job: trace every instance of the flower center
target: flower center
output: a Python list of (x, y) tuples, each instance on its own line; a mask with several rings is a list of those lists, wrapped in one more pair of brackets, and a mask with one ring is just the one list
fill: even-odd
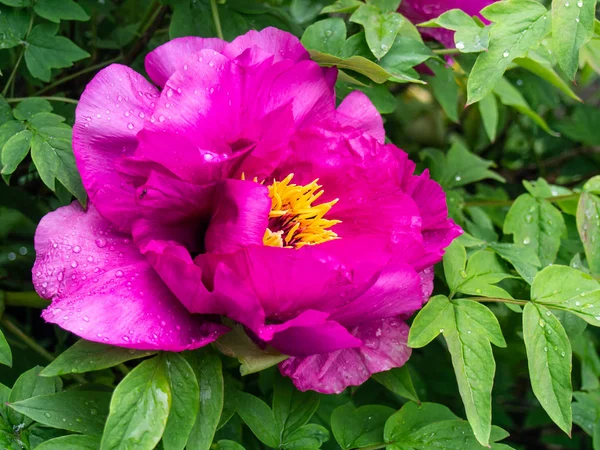
[(290, 174), (282, 181), (274, 181), (268, 188), (272, 203), (269, 215), (269, 225), (265, 232), (263, 239), (264, 244), (268, 246), (291, 248), (299, 248), (305, 245), (314, 245), (340, 238), (329, 228), (342, 221), (336, 220), (329, 220), (324, 218), (327, 212), (337, 203), (338, 199), (325, 203), (315, 205), (313, 204), (324, 192), (317, 183), (318, 179), (304, 186), (290, 183), (294, 174)]

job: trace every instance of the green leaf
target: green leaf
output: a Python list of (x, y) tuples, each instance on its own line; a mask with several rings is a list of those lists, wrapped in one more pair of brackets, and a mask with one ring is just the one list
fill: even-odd
[[(19, 401), (46, 394), (51, 394), (55, 392), (56, 386), (54, 378), (44, 378), (39, 376), (40, 371), (42, 370), (42, 366), (37, 366), (19, 375), (10, 393), (8, 400), (9, 403), (15, 403)], [(24, 423), (26, 426), (32, 423), (32, 420), (28, 419), (24, 415), (13, 410), (8, 410), (8, 418), (12, 425), (17, 426)]]
[(213, 448), (216, 450), (245, 450), (244, 447), (237, 443), (233, 441), (227, 440), (220, 440), (215, 444), (217, 445), (213, 444)]
[(280, 438), (278, 432), (278, 427), (272, 410), (261, 399), (249, 394), (241, 392), (239, 395), (239, 403), (237, 413), (248, 426), (257, 438), (265, 445), (272, 448), (277, 448), (280, 443)]
[(288, 358), (288, 355), (283, 355), (271, 347), (267, 347), (264, 349), (259, 348), (256, 344), (246, 333), (243, 326), (233, 323), (230, 324), (231, 331), (225, 334), (218, 339), (215, 344), (218, 349), (227, 356), (238, 358), (241, 363), (240, 372), (242, 375), (246, 375), (264, 370), (275, 365)]
[(50, 81), (51, 73), (51, 69), (71, 67), (74, 62), (91, 56), (65, 37), (55, 35), (58, 29), (57, 25), (46, 23), (34, 26), (27, 39), (27, 44), (25, 52), (25, 60), (30, 73), (36, 78), (46, 82)]
[(495, 251), (500, 257), (512, 264), (521, 277), (530, 284), (532, 283), (535, 276), (539, 271), (541, 264), (538, 256), (531, 247), (517, 244), (499, 243), (494, 242), (489, 244), (489, 247)]
[[(0, 95), (0, 126), (1, 126), (12, 119), (12, 110), (10, 106), (7, 101), (6, 101), (2, 95)], [(2, 144), (0, 142), (0, 148)]]
[(569, 78), (574, 79), (579, 63), (579, 49), (587, 42), (591, 39), (594, 33), (594, 25), (596, 6), (596, 0), (552, 0), (552, 45), (559, 65), (564, 71)]
[(348, 403), (335, 409), (331, 416), (331, 428), (335, 439), (342, 449), (358, 448), (365, 447), (379, 443), (383, 441), (383, 432), (385, 424), (389, 417), (394, 413), (394, 409), (381, 405), (367, 405), (356, 408), (352, 403)]
[(600, 135), (596, 130), (600, 129), (600, 112), (598, 108), (587, 105), (577, 105), (572, 116), (561, 120), (557, 127), (561, 133), (565, 134), (569, 138), (576, 142), (581, 142), (588, 145), (595, 146), (600, 145)]
[(12, 353), (9, 345), (4, 335), (0, 329), (0, 363), (7, 366), (12, 367)]
[(497, 131), (499, 116), (498, 106), (497, 104), (496, 97), (493, 92), (486, 94), (479, 102), (478, 106), (485, 131), (491, 142), (495, 141), (497, 135)]
[(376, 6), (379, 10), (385, 13), (388, 12), (393, 12), (397, 11), (400, 5), (401, 0), (366, 0), (366, 3)]
[(381, 59), (390, 50), (399, 31), (405, 19), (399, 14), (395, 12), (389, 12), (385, 13), (373, 5), (367, 4), (359, 7), (352, 15), (349, 20), (352, 22), (357, 23), (363, 26), (365, 31), (366, 40), (370, 50), (377, 59)]
[(446, 325), (449, 316), (452, 312), (452, 308), (446, 296), (440, 295), (436, 295), (429, 300), (416, 316), (411, 326), (408, 339), (408, 346), (414, 348), (419, 348), (424, 347), (444, 331), (443, 327)]
[(40, 16), (52, 22), (58, 23), (62, 20), (71, 20), (86, 21), (90, 18), (83, 8), (72, 0), (38, 0), (34, 6), (34, 11)]
[(568, 310), (579, 316), (591, 325), (600, 326), (600, 284), (592, 276), (573, 268), (566, 266), (552, 265), (539, 272), (535, 278), (531, 287), (531, 301), (553, 308)]
[(392, 369), (384, 372), (380, 372), (373, 375), (372, 378), (394, 393), (409, 400), (419, 403), (420, 401), (414, 387), (408, 366), (404, 364), (404, 366)]
[(507, 0), (500, 2), (496, 2), (482, 10), (482, 15), (494, 23), (490, 29), (489, 48), (487, 52), (480, 53), (469, 76), (467, 87), (468, 100), (466, 104), (472, 104), (480, 100), (490, 92), (501, 79), (503, 74), (514, 59), (525, 56), (530, 49), (537, 47), (550, 30), (550, 19), (549, 14), (545, 7), (535, 0)]
[(11, 408), (37, 422), (50, 427), (94, 435), (101, 435), (108, 412), (111, 396), (110, 392), (72, 390), (48, 395), (42, 395), (9, 404)]
[(378, 63), (392, 75), (391, 81), (403, 82), (418, 79), (418, 73), (412, 68), (417, 65), (422, 63), (431, 57), (435, 56), (431, 49), (420, 41), (406, 36), (399, 35), (396, 38), (392, 47), (387, 53)]
[(36, 450), (97, 450), (100, 445), (100, 438), (95, 436), (77, 435), (68, 435), (49, 440), (36, 447)]
[(188, 448), (199, 449), (197, 450), (209, 449), (215, 434), (223, 408), (224, 400), (224, 385), (222, 371), (221, 361), (218, 355), (209, 348), (205, 348), (184, 354), (192, 368), (198, 381), (200, 400), (199, 410), (187, 444)]
[(591, 178), (584, 184), (583, 189), (585, 192), (589, 192), (595, 194), (600, 194), (600, 176), (595, 176)]
[(34, 0), (0, 0), (0, 3), (2, 3), (9, 6), (20, 7), (28, 7), (33, 5), (32, 1)]
[(577, 228), (584, 247), (587, 261), (590, 271), (594, 274), (600, 274), (600, 198), (592, 193), (582, 192), (580, 196), (577, 211)]
[(321, 448), (322, 444), (329, 440), (329, 431), (322, 426), (315, 424), (306, 424), (292, 432), (283, 442), (282, 447), (287, 450), (316, 450)]
[(16, 170), (18, 166), (25, 158), (29, 152), (31, 140), (33, 134), (28, 130), (24, 130), (17, 133), (6, 142), (2, 148), (1, 158), (3, 166), (1, 172), (2, 175), (11, 175)]
[[(592, 337), (589, 333), (580, 336), (574, 340), (566, 329), (573, 346), (573, 352), (577, 355), (580, 360), (581, 366), (581, 389), (590, 391), (600, 389), (600, 358), (597, 353)], [(582, 320), (575, 316), (575, 315), (564, 312), (569, 315), (580, 321)]]
[[(482, 449), (486, 448), (477, 442), (467, 422), (458, 418), (445, 406), (432, 403), (425, 403), (418, 405), (409, 401), (399, 411), (389, 418), (385, 426), (385, 441), (389, 448), (405, 450), (429, 450), (436, 448), (447, 450)], [(492, 427), (491, 440), (495, 442), (505, 438), (508, 434), (498, 427)], [(493, 443), (491, 449), (507, 448)]]
[(572, 410), (573, 422), (581, 427), (588, 435), (592, 436), (600, 414), (600, 399), (596, 393), (574, 392), (574, 396), (577, 401), (572, 403)]
[(463, 53), (472, 53), (485, 51), (488, 47), (489, 41), (489, 28), (483, 26), (477, 21), (460, 9), (453, 9), (443, 13), (443, 14), (436, 18), (423, 23), (419, 24), (420, 27), (441, 27), (446, 29), (455, 31), (454, 36), (455, 47)]
[(526, 303), (523, 314), (523, 332), (527, 355), (529, 371), (533, 391), (541, 405), (551, 418), (565, 433), (570, 434), (572, 423), (571, 400), (572, 395), (571, 378), (571, 345), (564, 329), (556, 317), (546, 308), (540, 304)]
[(346, 40), (346, 29), (345, 22), (340, 18), (331, 18), (316, 22), (308, 27), (302, 36), (301, 41), (305, 48), (321, 52), (332, 55), (340, 55), (344, 44)]
[(420, 154), (421, 159), (425, 161), (429, 160), (428, 166), (434, 179), (440, 183), (446, 189), (451, 189), (485, 179), (494, 179), (501, 182), (506, 181), (499, 174), (487, 169), (495, 164), (491, 161), (487, 161), (472, 153), (461, 143), (455, 142), (446, 155), (438, 150), (429, 149), (423, 150)]
[(444, 271), (446, 279), (452, 293), (461, 292), (465, 294), (479, 296), (496, 297), (509, 299), (513, 297), (503, 289), (493, 285), (512, 276), (504, 272), (503, 268), (499, 263), (495, 254), (489, 251), (483, 250), (478, 251), (472, 254), (467, 263), (466, 260), (466, 251), (464, 247), (457, 242), (453, 242), (446, 250), (446, 253), (443, 259)]
[(440, 104), (448, 118), (457, 124), (459, 120), (458, 106), (459, 98), (459, 89), (454, 72), (451, 68), (437, 60), (434, 60), (427, 63), (427, 67), (434, 73), (434, 76), (426, 76), (425, 79), (432, 89), (434, 96)]
[(33, 98), (27, 98), (17, 104), (13, 111), (14, 117), (19, 120), (29, 120), (36, 114), (44, 112), (51, 112), (53, 109), (51, 104), (47, 100), (39, 98), (31, 97)]
[(414, 347), (430, 341), (431, 335), (436, 334), (436, 330), (429, 325), (425, 328), (420, 322), (429, 319), (427, 323), (434, 323), (440, 328), (437, 333), (443, 333), (452, 357), (452, 361), (460, 392), (468, 419), (479, 442), (483, 445), (488, 446), (491, 429), (491, 394), (495, 370), (495, 363), (490, 342), (502, 348), (506, 345), (496, 317), (488, 308), (476, 302), (468, 300), (458, 300), (450, 301), (445, 297), (435, 297), (437, 304), (435, 310), (441, 312), (441, 317), (433, 322), (431, 313), (422, 316), (420, 312), (415, 319), (409, 335), (409, 346)]
[(71, 373), (82, 373), (109, 368), (130, 360), (143, 358), (157, 353), (153, 351), (143, 351), (112, 346), (88, 341), (81, 339), (60, 355), (39, 374), (44, 377), (49, 377)]
[(166, 368), (166, 372), (171, 391), (171, 396), (172, 400), (168, 420), (163, 435), (163, 445), (170, 450), (184, 450), (198, 414), (200, 401), (200, 394), (198, 382), (191, 366), (180, 354), (174, 353), (166, 353), (162, 355)]
[(7, 49), (21, 45), (21, 41), (25, 36), (28, 28), (29, 16), (26, 10), (22, 9), (9, 8), (0, 6), (0, 49)]
[(558, 134), (552, 130), (550, 128), (544, 119), (535, 112), (529, 105), (517, 88), (512, 85), (509, 81), (502, 77), (496, 84), (493, 89), (493, 92), (498, 98), (502, 104), (509, 106), (521, 113), (529, 117), (546, 132), (554, 136), (558, 136)]
[(55, 182), (57, 180), (84, 205), (87, 195), (82, 184), (80, 176), (76, 166), (72, 148), (72, 130), (69, 128), (51, 126), (36, 129), (31, 142), (31, 157), (42, 180), (52, 191), (56, 191)]
[(312, 391), (304, 392), (298, 391), (293, 384), (288, 378), (277, 377), (274, 387), (273, 406), (273, 413), (280, 435), (285, 443), (290, 434), (307, 423), (316, 411), (319, 405), (319, 397), (317, 393)]
[(358, 0), (336, 0), (333, 4), (326, 7), (321, 11), (321, 14), (330, 13), (351, 13), (360, 7), (363, 3)]
[(145, 450), (152, 450), (160, 440), (166, 425), (171, 403), (171, 392), (165, 366), (159, 356), (144, 361), (133, 369), (121, 382), (115, 389), (110, 405), (110, 412), (105, 427), (100, 450), (114, 450), (126, 448)]
[(564, 81), (558, 73), (554, 69), (551, 63), (536, 53), (532, 51), (524, 58), (517, 58), (514, 62), (520, 66), (539, 76), (541, 78), (547, 81), (571, 98), (578, 101), (582, 101), (573, 91), (570, 85)]
[(383, 83), (391, 77), (391, 74), (377, 64), (361, 56), (352, 56), (348, 58), (343, 58), (313, 50), (309, 50), (310, 55), (312, 60), (324, 67), (331, 67), (335, 66), (341, 69), (351, 70), (363, 75), (377, 83)]
[(504, 233), (513, 235), (514, 243), (530, 246), (539, 258), (542, 268), (554, 262), (560, 246), (561, 238), (566, 232), (566, 226), (562, 214), (548, 201), (541, 199), (536, 199), (529, 194), (523, 194), (516, 199), (506, 217), (504, 225)]
[(582, 319), (576, 315), (568, 311), (564, 310), (557, 310), (553, 310), (553, 314), (558, 318), (566, 332), (569, 338), (572, 342), (580, 336), (587, 327), (587, 323)]

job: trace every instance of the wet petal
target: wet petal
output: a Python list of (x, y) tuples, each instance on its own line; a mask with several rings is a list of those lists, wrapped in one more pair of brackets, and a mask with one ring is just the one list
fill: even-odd
[(201, 347), (216, 339), (224, 330), (222, 326), (207, 322), (197, 315), (190, 314), (171, 293), (132, 243), (130, 237), (116, 231), (114, 226), (99, 215), (92, 205), (85, 213), (78, 204), (74, 203), (45, 216), (39, 224), (35, 238), (37, 257), (33, 270), (33, 280), (36, 289), (41, 296), (52, 300), (52, 304), (42, 313), (45, 319), (88, 340), (130, 348), (179, 351)]
[(359, 326), (352, 330), (352, 334), (363, 341), (363, 345), (359, 348), (347, 349), (305, 357), (291, 357), (280, 364), (280, 370), (283, 375), (291, 378), (298, 389), (302, 391), (311, 390), (326, 394), (336, 394), (342, 392), (347, 386), (357, 386), (363, 383), (373, 374), (402, 366), (408, 359), (412, 350), (406, 345), (408, 336), (409, 327), (399, 319), (392, 318), (370, 322)]
[(137, 146), (136, 135), (142, 127), (145, 118), (151, 114), (158, 92), (144, 77), (125, 66), (113, 64), (99, 72), (88, 85), (82, 95), (76, 110), (76, 118), (73, 130), (73, 148), (78, 168), (84, 185), (92, 202), (103, 216), (126, 230), (136, 213), (133, 194), (134, 188), (128, 179), (114, 168), (119, 158), (132, 154)]
[(268, 27), (260, 31), (252, 30), (243, 35), (238, 37), (225, 47), (223, 53), (233, 58), (241, 54), (246, 50), (253, 47), (258, 47), (266, 57), (273, 56), (275, 62), (285, 59), (290, 59), (295, 61), (306, 60), (311, 57), (301, 43), (299, 39), (291, 34), (272, 27)]
[(338, 107), (336, 117), (342, 126), (354, 128), (356, 131), (367, 134), (375, 138), (382, 144), (385, 139), (385, 131), (383, 125), (383, 121), (381, 116), (368, 97), (363, 93), (359, 91), (352, 91), (342, 102)]
[(217, 38), (203, 38), (191, 36), (174, 39), (158, 47), (147, 55), (145, 59), (145, 68), (149, 76), (158, 86), (163, 87), (167, 81), (175, 71), (184, 68), (186, 63), (191, 60), (194, 53), (204, 49), (211, 49), (220, 52), (226, 47), (227, 42)]

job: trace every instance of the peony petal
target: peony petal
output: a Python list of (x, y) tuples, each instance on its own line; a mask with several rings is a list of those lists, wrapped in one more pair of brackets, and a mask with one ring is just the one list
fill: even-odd
[(231, 318), (255, 330), (264, 324), (265, 315), (255, 294), (247, 288), (245, 280), (238, 274), (221, 264), (217, 264), (212, 270), (208, 287), (205, 283), (209, 275), (204, 273), (205, 269), (195, 264), (188, 250), (178, 243), (155, 240), (151, 240), (144, 246), (143, 251), (153, 267), (164, 282), (189, 312), (203, 314), (220, 314)]
[(268, 342), (275, 348), (286, 355), (299, 356), (306, 356), (349, 348), (356, 348), (362, 346), (362, 341), (349, 333), (346, 328), (334, 321), (327, 319), (330, 314), (312, 310), (306, 310), (297, 317), (282, 324), (265, 326), (260, 329), (258, 335), (263, 340)]
[(211, 49), (221, 53), (227, 44), (227, 42), (217, 38), (203, 38), (190, 36), (174, 39), (158, 47), (147, 55), (145, 59), (145, 67), (146, 71), (150, 77), (158, 86), (163, 87), (171, 76), (178, 70), (184, 67), (185, 64), (192, 59), (194, 53), (204, 49)]
[(264, 235), (268, 225), (269, 215), (272, 201), (265, 186), (251, 181), (231, 180), (225, 180), (218, 183), (215, 205), (205, 237), (205, 243), (206, 251), (212, 253), (228, 253), (250, 245), (262, 245)]
[(395, 316), (409, 315), (420, 308), (428, 297), (424, 297), (421, 277), (409, 264), (393, 264), (387, 266), (379, 275), (371, 287), (356, 299), (340, 307), (331, 314), (331, 318), (349, 328), (363, 323)]
[(226, 268), (230, 273), (237, 274), (238, 279), (231, 281), (232, 285), (237, 283), (247, 291), (254, 292), (268, 317), (273, 320), (284, 321), (291, 319), (307, 309), (330, 311), (353, 296), (351, 292), (362, 287), (353, 282), (352, 274), (341, 261), (332, 256), (321, 246), (306, 246), (298, 250), (260, 245), (244, 247), (236, 252), (228, 254), (201, 254), (194, 260), (203, 270), (207, 286), (213, 285), (216, 291), (219, 287), (216, 279), (213, 283), (213, 273), (217, 267)]
[(363, 341), (364, 345), (359, 348), (347, 349), (305, 357), (292, 357), (281, 363), (279, 367), (282, 374), (291, 378), (298, 389), (302, 391), (311, 390), (326, 394), (334, 394), (341, 393), (347, 386), (357, 386), (363, 383), (373, 374), (402, 366), (409, 358), (411, 350), (407, 345), (409, 327), (399, 319), (391, 318), (365, 323), (352, 330), (352, 334)]
[(225, 330), (222, 326), (204, 321), (200, 316), (190, 314), (171, 293), (132, 243), (128, 236), (115, 231), (114, 226), (100, 216), (92, 205), (86, 213), (76, 202), (46, 215), (39, 224), (35, 238), (37, 257), (33, 270), (34, 287), (42, 297), (52, 299), (52, 304), (42, 313), (45, 319), (88, 340), (130, 348), (153, 350), (179, 351), (201, 347), (213, 341)]
[(342, 102), (338, 107), (336, 117), (342, 126), (347, 127), (352, 127), (359, 132), (367, 134), (383, 144), (385, 139), (385, 131), (383, 125), (383, 121), (381, 116), (368, 97), (363, 93), (359, 91), (352, 91)]
[(108, 219), (122, 228), (127, 229), (137, 212), (134, 202), (133, 188), (128, 179), (123, 176), (114, 168), (119, 157), (130, 155), (137, 146), (136, 134), (142, 127), (144, 117), (150, 116), (155, 99), (158, 95), (157, 90), (140, 75), (127, 67), (114, 64), (100, 71), (88, 85), (82, 95), (76, 110), (76, 118), (73, 130), (73, 148), (78, 168), (84, 185), (90, 198), (102, 216)]
[(252, 30), (243, 35), (238, 37), (225, 47), (223, 53), (230, 57), (234, 58), (241, 54), (246, 50), (253, 47), (258, 47), (266, 57), (273, 56), (275, 62), (285, 59), (290, 59), (295, 61), (308, 60), (310, 56), (297, 37), (291, 34), (272, 27), (268, 27), (260, 31)]

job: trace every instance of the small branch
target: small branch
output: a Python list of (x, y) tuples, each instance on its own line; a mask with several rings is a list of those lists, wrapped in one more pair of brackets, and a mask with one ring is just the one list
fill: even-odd
[(152, 37), (154, 33), (159, 27), (168, 9), (168, 6), (161, 6), (156, 9), (150, 20), (143, 31), (143, 35), (137, 40), (133, 47), (124, 59), (125, 64), (131, 64), (144, 49)]
[(27, 37), (28, 37), (32, 29), (35, 15), (32, 11), (31, 14), (27, 32), (22, 43), (23, 47), (13, 69), (5, 86), (2, 92), (2, 96), (6, 96), (10, 86), (14, 80), (19, 66), (21, 62), (25, 52), (26, 47), (25, 46)]
[(219, 15), (218, 8), (216, 0), (210, 0), (212, 14), (213, 20), (215, 26), (217, 37), (221, 39), (224, 39)]
[[(0, 324), (7, 330), (11, 333), (16, 336), (24, 343), (33, 350), (49, 362), (53, 362), (55, 358), (52, 354), (38, 344), (32, 339), (28, 336), (16, 325), (6, 317), (4, 317), (0, 320)], [(87, 383), (87, 380), (82, 376), (78, 374), (68, 374), (68, 376), (72, 378), (78, 382), (82, 384)]]
[[(36, 98), (44, 99), (49, 101), (53, 101), (69, 103), (77, 105), (78, 104), (78, 100), (68, 98), (64, 97), (46, 96), (37, 96)], [(33, 98), (35, 97), (19, 97), (17, 98), (8, 98), (5, 100), (9, 103), (16, 103), (20, 102), (29, 98)]]
[(23, 292), (14, 292), (6, 291), (2, 293), (5, 304), (8, 306), (31, 307), (36, 308), (43, 308), (47, 307), (51, 302), (40, 297), (37, 293), (33, 291)]
[(450, 48), (446, 49), (434, 49), (433, 52), (434, 53), (438, 55), (454, 55), (461, 54), (460, 50), (459, 50), (455, 48)]
[(529, 302), (525, 300), (507, 299), (498, 298), (478, 297), (469, 297), (464, 299), (476, 301), (482, 303), (490, 302), (501, 303), (508, 303), (522, 305), (529, 303)]
[(92, 72), (114, 63), (121, 61), (122, 55), (117, 57), (86, 68), (82, 70), (67, 76), (43, 88), (33, 96), (38, 96), (56, 87), (87, 73)]
[(38, 344), (32, 339), (28, 336), (17, 326), (7, 318), (3, 317), (0, 321), (0, 324), (10, 332), (16, 336), (28, 346), (44, 358), (50, 362), (54, 361), (55, 357), (49, 352)]

